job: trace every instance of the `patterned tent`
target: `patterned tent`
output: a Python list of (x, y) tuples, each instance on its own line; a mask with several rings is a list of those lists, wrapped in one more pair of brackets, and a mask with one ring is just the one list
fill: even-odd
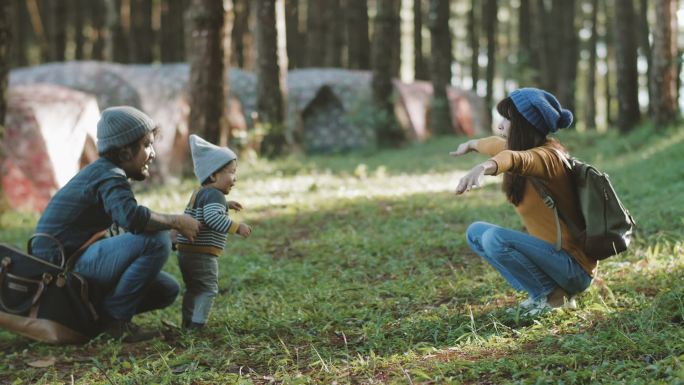
[(6, 157), (2, 166), (2, 188), (11, 206), (15, 208), (26, 208), (39, 211), (43, 210), (53, 193), (64, 185), (80, 168), (96, 159), (97, 155), (95, 147), (95, 129), (100, 113), (96, 100), (91, 95), (54, 85), (11, 86), (8, 93), (5, 140), (2, 144)]

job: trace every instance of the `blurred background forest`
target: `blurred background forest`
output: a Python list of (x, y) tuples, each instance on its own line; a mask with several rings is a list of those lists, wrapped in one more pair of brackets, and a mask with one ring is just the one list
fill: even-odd
[[(227, 144), (248, 156), (329, 153), (392, 147), (438, 135), (484, 135), (496, 124), (495, 103), (517, 87), (532, 86), (547, 89), (576, 114), (574, 128), (580, 131), (629, 131), (646, 120), (657, 128), (674, 123), (680, 116), (681, 39), (676, 18), (680, 8), (676, 0), (370, 0), (4, 0), (0, 30), (0, 73), (5, 96), (0, 106), (0, 117), (6, 124), (2, 140), (5, 174), (14, 175), (12, 185), (21, 185), (20, 197), (30, 190), (55, 191), (80, 167), (96, 158), (94, 129), (101, 109), (125, 103), (142, 109), (158, 122), (163, 133), (157, 144), (159, 155), (155, 175), (164, 181), (188, 171), (187, 135), (197, 133), (216, 143)], [(30, 148), (45, 155), (38, 160), (27, 158), (21, 148)], [(40, 208), (45, 198), (31, 204)]]

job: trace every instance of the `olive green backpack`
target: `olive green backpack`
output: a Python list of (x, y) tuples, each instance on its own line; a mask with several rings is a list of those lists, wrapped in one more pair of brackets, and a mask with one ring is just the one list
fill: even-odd
[(561, 156), (570, 170), (584, 223), (575, 223), (567, 219), (568, 217), (558, 209), (548, 188), (540, 181), (534, 178), (530, 179), (535, 188), (540, 194), (547, 206), (553, 209), (556, 219), (557, 234), (556, 249), (561, 250), (561, 234), (559, 218), (564, 221), (575, 238), (580, 242), (586, 255), (601, 260), (625, 251), (628, 247), (634, 235), (635, 222), (629, 212), (622, 204), (610, 182), (607, 174), (603, 173), (594, 167), (577, 159)]

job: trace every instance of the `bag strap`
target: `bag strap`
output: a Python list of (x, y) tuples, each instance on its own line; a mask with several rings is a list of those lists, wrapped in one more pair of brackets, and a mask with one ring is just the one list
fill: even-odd
[(94, 234), (70, 256), (66, 263), (65, 270), (66, 272), (71, 271), (78, 259), (88, 247), (105, 236), (108, 230), (104, 229)]
[(49, 234), (45, 233), (36, 233), (31, 236), (27, 242), (27, 254), (32, 255), (32, 243), (33, 239), (41, 237), (49, 239), (57, 245), (60, 253), (60, 263), (58, 267), (63, 268), (65, 264), (65, 255), (63, 246), (61, 242), (56, 238)]
[[(555, 247), (556, 251), (560, 251), (562, 242), (562, 235), (559, 217), (561, 217), (560, 212), (552, 196), (546, 187), (537, 179), (533, 177), (529, 177), (532, 184), (542, 198), (546, 206), (553, 210), (555, 218), (556, 226), (556, 240)], [(568, 222), (563, 219), (567, 223)]]

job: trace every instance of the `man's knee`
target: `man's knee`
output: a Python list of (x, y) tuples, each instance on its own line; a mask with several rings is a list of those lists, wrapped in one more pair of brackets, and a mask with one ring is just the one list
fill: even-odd
[(157, 294), (159, 299), (159, 307), (164, 308), (173, 304), (180, 291), (180, 286), (176, 279), (170, 275), (164, 272), (161, 272), (153, 284), (155, 286), (154, 290)]

